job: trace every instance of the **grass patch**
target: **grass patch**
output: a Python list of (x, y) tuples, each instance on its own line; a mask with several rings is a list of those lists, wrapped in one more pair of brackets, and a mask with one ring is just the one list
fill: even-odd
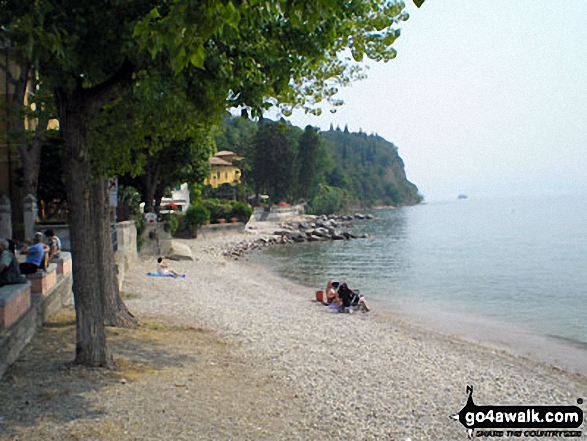
[(133, 299), (138, 299), (142, 297), (140, 294), (136, 293), (128, 292), (129, 293), (121, 291), (120, 293), (122, 298), (130, 300)]

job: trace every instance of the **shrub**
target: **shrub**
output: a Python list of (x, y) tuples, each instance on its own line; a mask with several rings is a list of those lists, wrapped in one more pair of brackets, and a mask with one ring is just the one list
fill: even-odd
[(312, 200), (308, 207), (308, 213), (317, 215), (324, 214), (330, 214), (340, 212), (344, 203), (344, 192), (340, 189), (331, 187), (326, 189), (319, 195)]
[(241, 223), (247, 223), (253, 213), (253, 209), (247, 204), (240, 202), (233, 201), (231, 204), (231, 210), (229, 216), (230, 218), (234, 217), (238, 219)]
[(179, 225), (179, 221), (178, 217), (179, 216), (174, 213), (170, 213), (164, 228), (167, 231), (172, 235), (173, 235), (177, 232)]
[(186, 222), (191, 226), (198, 226), (203, 224), (210, 220), (211, 213), (204, 205), (200, 204), (192, 204), (188, 209), (185, 214)]
[(231, 211), (231, 205), (227, 202), (222, 202), (217, 199), (208, 199), (202, 201), (202, 205), (209, 210), (210, 214), (210, 219), (212, 222), (216, 222), (221, 218), (225, 219), (229, 218)]
[(144, 243), (144, 239), (142, 236), (142, 234), (145, 228), (145, 223), (143, 215), (141, 213), (137, 213), (139, 214), (132, 215), (130, 219), (131, 220), (135, 222), (135, 224), (137, 231), (137, 251), (141, 251), (140, 250)]

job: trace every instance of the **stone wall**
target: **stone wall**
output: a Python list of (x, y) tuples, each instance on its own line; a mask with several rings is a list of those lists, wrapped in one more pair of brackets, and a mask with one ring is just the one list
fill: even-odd
[[(23, 313), (20, 309), (22, 301), (7, 291), (6, 304), (0, 305), (7, 314), (18, 314), (19, 318), (15, 321), (7, 320), (6, 326), (0, 327), (0, 379), (10, 364), (17, 360), (22, 351), (45, 321), (51, 316), (64, 307), (71, 306), (73, 302), (72, 284), (73, 280), (72, 272), (57, 274), (57, 265), (52, 264), (49, 272), (40, 273), (43, 280), (49, 277), (56, 277), (56, 283), (45, 292), (41, 290), (30, 293), (30, 307)], [(117, 225), (118, 248), (115, 254), (115, 259), (118, 269), (119, 285), (121, 285), (126, 271), (133, 260), (137, 258), (136, 239), (136, 228), (134, 222), (122, 222)], [(69, 250), (69, 227), (66, 225), (50, 226), (63, 243)], [(67, 263), (71, 262), (69, 253), (64, 253), (63, 260)], [(30, 290), (31, 284), (20, 285)], [(66, 265), (63, 269), (69, 269), (71, 265)], [(2, 287), (0, 290), (8, 289), (11, 287)]]
[(255, 207), (252, 218), (257, 222), (262, 221), (266, 221), (277, 222), (287, 220), (299, 216), (303, 215), (305, 212), (303, 205), (297, 205), (288, 207), (272, 206), (269, 210), (264, 207)]
[[(58, 282), (48, 296), (41, 296), (44, 298), (42, 311), (42, 322), (47, 321), (49, 317), (53, 315), (63, 308), (73, 305), (72, 279), (71, 275), (59, 277)], [(38, 293), (33, 293), (32, 297), (33, 299), (32, 303), (34, 303), (34, 298), (40, 296)]]
[(243, 232), (245, 227), (243, 223), (230, 223), (228, 224), (217, 224), (203, 225), (197, 229), (197, 237), (204, 238), (204, 237), (221, 236), (229, 234), (236, 232)]
[(30, 308), (14, 323), (8, 327), (0, 329), (0, 379), (10, 364), (17, 360), (21, 352), (34, 336), (37, 331), (48, 318), (63, 307), (73, 304), (72, 281), (72, 274), (58, 276), (56, 285), (52, 289), (46, 296), (41, 293), (32, 293), (30, 297)]
[[(137, 259), (138, 255), (137, 248), (137, 233), (136, 226), (134, 221), (124, 221), (116, 224), (117, 238), (117, 249), (115, 252), (115, 263), (117, 266), (119, 287), (121, 287), (124, 280), (125, 274), (133, 260)], [(69, 225), (65, 224), (57, 225), (37, 225), (37, 229), (43, 232), (47, 229), (52, 229), (56, 236), (60, 238), (63, 251), (71, 251), (70, 232)]]
[(143, 243), (141, 247), (140, 254), (141, 257), (147, 257), (168, 256), (172, 251), (172, 236), (166, 229), (164, 223), (155, 223), (151, 224), (146, 224), (143, 232), (142, 233)]
[(137, 229), (134, 221), (125, 221), (116, 224), (117, 238), (117, 249), (114, 256), (115, 263), (117, 267), (119, 289), (121, 289), (124, 281), (125, 275), (132, 263), (134, 261), (138, 258), (137, 245)]

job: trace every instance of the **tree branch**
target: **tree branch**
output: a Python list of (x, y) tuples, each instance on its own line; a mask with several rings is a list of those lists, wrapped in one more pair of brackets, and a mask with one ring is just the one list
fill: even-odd
[(0, 70), (4, 72), (5, 77), (6, 77), (8, 82), (14, 86), (16, 86), (17, 82), (17, 81), (13, 76), (6, 65), (4, 63), (0, 63)]
[(123, 89), (128, 88), (132, 85), (134, 66), (128, 59), (125, 59), (117, 72), (105, 81), (93, 87), (83, 90), (84, 98), (86, 97), (90, 112), (97, 112), (106, 104), (112, 101), (118, 97)]

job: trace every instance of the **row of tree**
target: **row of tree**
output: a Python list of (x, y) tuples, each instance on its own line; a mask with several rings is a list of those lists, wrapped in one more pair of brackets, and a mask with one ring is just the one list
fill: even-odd
[[(303, 130), (282, 121), (261, 120), (257, 125), (251, 121), (226, 116), (222, 131), (215, 137), (219, 149), (231, 149), (245, 158), (239, 164), (244, 171), (242, 178), (244, 183), (259, 193), (267, 193), (272, 201), (307, 202), (310, 211), (320, 214), (357, 206), (366, 207), (376, 205), (406, 205), (419, 203), (422, 199), (416, 186), (407, 180), (403, 163), (395, 145), (376, 135), (369, 135), (332, 128), (328, 131), (320, 133), (310, 125)], [(336, 202), (326, 204), (325, 198)]]
[[(261, 116), (266, 108), (279, 104), (285, 114), (298, 105), (316, 113), (321, 102), (338, 103), (335, 96), (338, 88), (364, 75), (360, 63), (364, 57), (386, 62), (396, 56), (392, 45), (399, 35), (398, 23), (407, 19), (403, 3), (395, 0), (342, 2), (334, 0), (295, 2), (284, 0), (207, 1), (171, 0), (60, 0), (26, 1), (0, 0), (0, 45), (6, 49), (12, 62), (2, 66), (8, 76), (12, 63), (19, 66), (18, 73), (9, 79), (19, 86), (10, 105), (17, 110), (24, 109), (26, 83), (36, 82), (32, 90), (45, 93), (44, 101), (39, 96), (37, 108), (53, 109), (61, 125), (61, 156), (64, 167), (73, 260), (76, 319), (76, 363), (94, 366), (109, 366), (113, 361), (106, 342), (105, 325), (131, 325), (136, 322), (121, 300), (114, 270), (105, 178), (122, 172), (145, 177), (145, 191), (156, 194), (155, 177), (174, 172), (158, 168), (164, 161), (148, 160), (195, 147), (204, 159), (211, 150), (211, 126), (221, 119), (226, 108), (240, 107), (246, 115)], [(35, 172), (26, 159), (35, 156), (43, 134), (19, 143), (26, 172)], [(186, 164), (186, 172), (198, 174), (197, 164)], [(14, 116), (13, 129), (21, 118)], [(29, 186), (36, 187), (31, 177)]]

